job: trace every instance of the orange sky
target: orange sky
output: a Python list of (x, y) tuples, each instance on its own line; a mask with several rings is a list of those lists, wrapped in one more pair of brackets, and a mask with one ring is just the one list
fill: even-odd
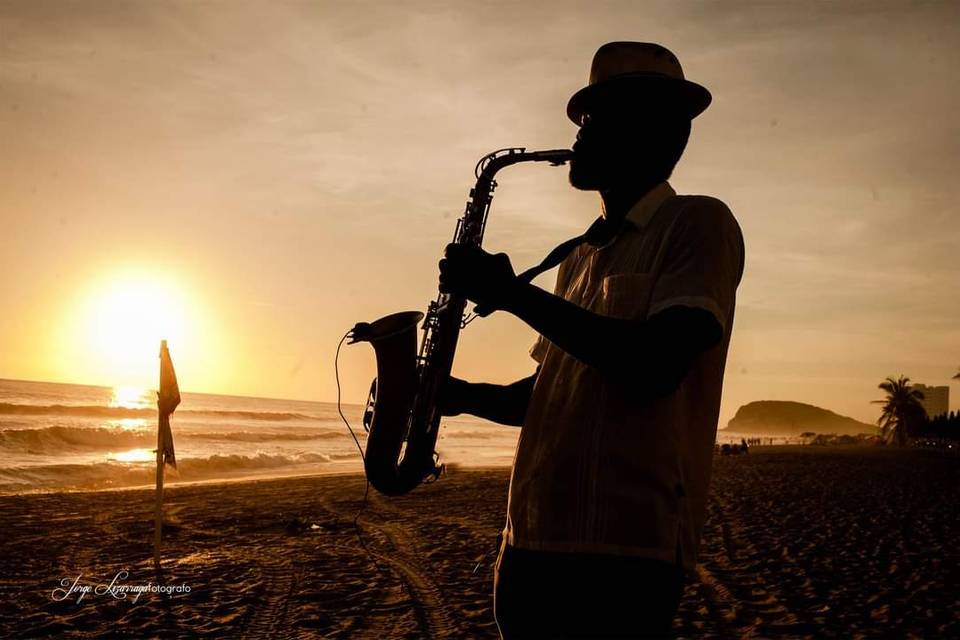
[[(927, 384), (947, 384), (960, 363), (959, 216), (958, 212), (960, 8), (956, 3), (410, 3), (230, 3), (6, 3), (0, 4), (0, 257), (0, 377), (106, 384), (149, 384), (156, 372), (156, 346), (149, 337), (122, 328), (154, 313), (144, 301), (135, 312), (115, 308), (118, 287), (136, 280), (180, 310), (170, 346), (185, 390), (330, 400), (335, 397), (332, 363), (335, 344), (352, 323), (402, 309), (423, 309), (435, 293), (437, 260), (472, 185), (472, 167), (481, 154), (503, 146), (569, 147), (576, 129), (564, 116), (565, 100), (585, 82), (592, 52), (608, 39), (659, 41), (677, 52), (689, 77), (712, 89), (715, 104), (695, 122), (690, 145), (671, 182), (678, 192), (711, 194), (728, 202), (745, 231), (747, 262), (727, 371), (722, 421), (750, 399), (787, 399), (810, 402), (865, 420), (875, 419), (876, 383), (901, 372)], [(485, 245), (509, 253), (518, 269), (531, 265), (558, 242), (580, 231), (599, 213), (597, 196), (569, 189), (564, 170), (522, 164), (502, 174)], [(472, 324), (462, 337), (455, 373), (468, 378), (505, 382), (531, 373), (532, 332), (513, 317), (498, 315)], [(357, 345), (340, 357), (346, 400), (361, 401), (374, 370), (370, 348)], [(141, 348), (104, 347), (104, 332), (90, 329), (99, 316), (117, 335), (114, 345), (145, 343)], [(537, 281), (552, 288), (552, 274)]]

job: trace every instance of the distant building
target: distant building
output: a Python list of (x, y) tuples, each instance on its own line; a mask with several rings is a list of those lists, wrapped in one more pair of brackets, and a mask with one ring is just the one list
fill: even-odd
[(921, 384), (911, 384), (912, 388), (921, 392), (924, 394), (924, 398), (921, 402), (929, 417), (934, 417), (949, 412), (949, 386), (928, 386)]

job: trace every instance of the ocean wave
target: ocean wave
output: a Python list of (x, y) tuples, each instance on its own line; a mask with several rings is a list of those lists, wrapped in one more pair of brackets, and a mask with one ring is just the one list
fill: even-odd
[(156, 435), (143, 431), (134, 431), (117, 428), (80, 428), (55, 426), (38, 429), (0, 430), (0, 449), (11, 450), (40, 455), (72, 452), (78, 449), (123, 448), (145, 447), (156, 444)]
[[(114, 407), (98, 405), (37, 405), (6, 403), (0, 403), (0, 415), (57, 415), (120, 418), (129, 418), (155, 416), (157, 412), (155, 408), (147, 407), (140, 408), (132, 407)], [(252, 420), (278, 421), (291, 420), (318, 420), (316, 416), (292, 412), (264, 412), (241, 410), (197, 410), (183, 409), (176, 412), (175, 415), (199, 415), (238, 418)]]
[(240, 432), (218, 433), (206, 433), (184, 434), (189, 438), (211, 440), (217, 440), (241, 442), (262, 442), (285, 441), (303, 441), (346, 438), (346, 433), (341, 431), (327, 431), (315, 433), (262, 433), (246, 431)]
[[(0, 468), (0, 494), (6, 494), (36, 491), (74, 490), (91, 490), (152, 484), (156, 478), (153, 464), (136, 464), (113, 462), (102, 462), (93, 464), (62, 464), (28, 467)], [(205, 458), (188, 458), (179, 461), (177, 470), (167, 469), (166, 482), (205, 480), (233, 477), (247, 473), (303, 469), (309, 471), (314, 466), (357, 457), (346, 454), (303, 453), (298, 455), (274, 455), (262, 453), (253, 456), (237, 455), (215, 455)]]
[[(88, 449), (114, 450), (120, 448), (153, 448), (156, 444), (156, 432), (105, 427), (89, 428), (54, 426), (37, 429), (0, 430), (0, 451), (4, 450), (41, 455), (68, 453)], [(223, 441), (256, 443), (294, 441), (307, 441), (345, 438), (345, 434), (335, 431), (324, 431), (309, 433), (287, 433), (239, 431), (220, 433), (177, 433), (175, 439)]]

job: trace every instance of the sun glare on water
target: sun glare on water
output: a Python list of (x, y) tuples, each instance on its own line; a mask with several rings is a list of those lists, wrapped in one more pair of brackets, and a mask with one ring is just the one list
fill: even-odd
[(155, 460), (155, 451), (144, 448), (138, 448), (118, 453), (112, 453), (108, 455), (108, 459), (117, 462), (149, 462)]
[[(141, 387), (133, 386), (118, 386), (113, 388), (113, 395), (110, 402), (110, 407), (131, 408), (136, 409), (148, 407), (155, 403), (155, 398), (150, 390)], [(131, 425), (123, 424), (126, 427)]]

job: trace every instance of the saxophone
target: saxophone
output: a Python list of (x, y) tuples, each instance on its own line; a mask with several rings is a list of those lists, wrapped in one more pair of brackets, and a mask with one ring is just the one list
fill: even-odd
[[(369, 342), (375, 351), (377, 374), (371, 386), (362, 422), (368, 433), (364, 461), (365, 473), (371, 485), (382, 494), (390, 496), (406, 494), (423, 482), (438, 479), (444, 468), (435, 449), (441, 418), (437, 403), (439, 393), (450, 374), (460, 331), (474, 317), (465, 317), (466, 299), (442, 293), (427, 307), (426, 316), (417, 310), (395, 313), (369, 323), (360, 322), (348, 333), (349, 343)], [(564, 165), (571, 157), (573, 152), (564, 149), (528, 152), (523, 148), (505, 148), (482, 157), (475, 168), (476, 184), (470, 192), (463, 216), (457, 222), (453, 242), (477, 247), (481, 245), (493, 192), (497, 185), (494, 177), (501, 168), (522, 162), (547, 162), (554, 166)], [(422, 321), (423, 338), (417, 350), (417, 325)]]

